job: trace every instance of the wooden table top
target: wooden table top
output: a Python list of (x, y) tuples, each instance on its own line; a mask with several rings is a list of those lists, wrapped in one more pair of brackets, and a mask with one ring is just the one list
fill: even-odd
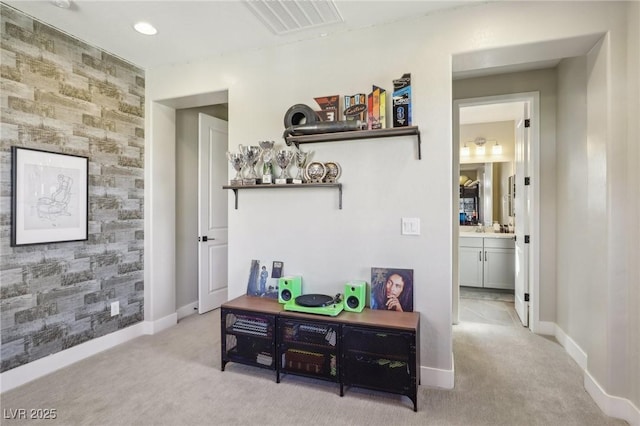
[(284, 305), (279, 303), (276, 299), (258, 297), (254, 296), (242, 295), (223, 304), (222, 307), (283, 316), (308, 320), (322, 320), (354, 325), (375, 326), (382, 326), (389, 328), (414, 331), (418, 329), (419, 325), (420, 316), (418, 312), (400, 312), (381, 310), (374, 310), (366, 308), (360, 313), (343, 311), (335, 317), (324, 315), (303, 313), (284, 310)]

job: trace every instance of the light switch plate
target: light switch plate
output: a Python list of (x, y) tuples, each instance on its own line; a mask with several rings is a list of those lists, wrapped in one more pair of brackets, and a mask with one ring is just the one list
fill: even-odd
[(403, 235), (420, 235), (420, 218), (402, 218), (402, 222), (401, 233)]

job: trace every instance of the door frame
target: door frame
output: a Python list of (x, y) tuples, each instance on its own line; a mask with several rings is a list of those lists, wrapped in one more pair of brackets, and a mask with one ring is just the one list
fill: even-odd
[(458, 272), (459, 262), (458, 256), (459, 244), (459, 227), (456, 218), (458, 214), (459, 196), (458, 192), (460, 168), (459, 137), (459, 126), (460, 108), (464, 107), (514, 102), (529, 102), (531, 107), (530, 116), (531, 121), (529, 146), (530, 152), (528, 168), (531, 183), (530, 192), (531, 202), (529, 262), (529, 329), (535, 333), (540, 331), (539, 281), (540, 271), (540, 93), (536, 91), (453, 100), (452, 122), (453, 120), (452, 139), (452, 190), (454, 195), (452, 208), (453, 226), (452, 234), (453, 238), (452, 247), (453, 271), (452, 294), (452, 316), (454, 325), (459, 322), (459, 276)]
[[(179, 317), (185, 316), (196, 312), (197, 301), (183, 310), (176, 305), (176, 244), (175, 225), (176, 197), (175, 193), (176, 171), (175, 155), (176, 145), (176, 110), (220, 104), (230, 103), (229, 88), (222, 88), (218, 90), (171, 98), (154, 100), (145, 104), (145, 123), (148, 127), (145, 136), (146, 141), (153, 141), (145, 151), (145, 163), (152, 165), (145, 168), (145, 229), (144, 282), (154, 284), (144, 286), (144, 320), (154, 323), (153, 332), (159, 331), (176, 324)], [(154, 167), (159, 163), (163, 167)]]

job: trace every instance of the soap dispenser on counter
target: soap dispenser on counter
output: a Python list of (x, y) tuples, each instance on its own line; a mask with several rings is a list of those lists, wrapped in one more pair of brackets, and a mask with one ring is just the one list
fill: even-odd
[(493, 224), (493, 229), (494, 233), (500, 233), (501, 231), (501, 227), (498, 221), (494, 221)]

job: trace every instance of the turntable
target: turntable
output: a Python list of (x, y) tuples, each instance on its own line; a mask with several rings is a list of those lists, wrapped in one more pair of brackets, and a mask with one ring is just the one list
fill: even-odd
[(301, 295), (284, 305), (285, 310), (305, 313), (326, 315), (331, 316), (336, 316), (343, 310), (344, 306), (341, 294), (337, 294), (336, 296), (331, 296), (319, 294), (308, 294), (306, 295)]

